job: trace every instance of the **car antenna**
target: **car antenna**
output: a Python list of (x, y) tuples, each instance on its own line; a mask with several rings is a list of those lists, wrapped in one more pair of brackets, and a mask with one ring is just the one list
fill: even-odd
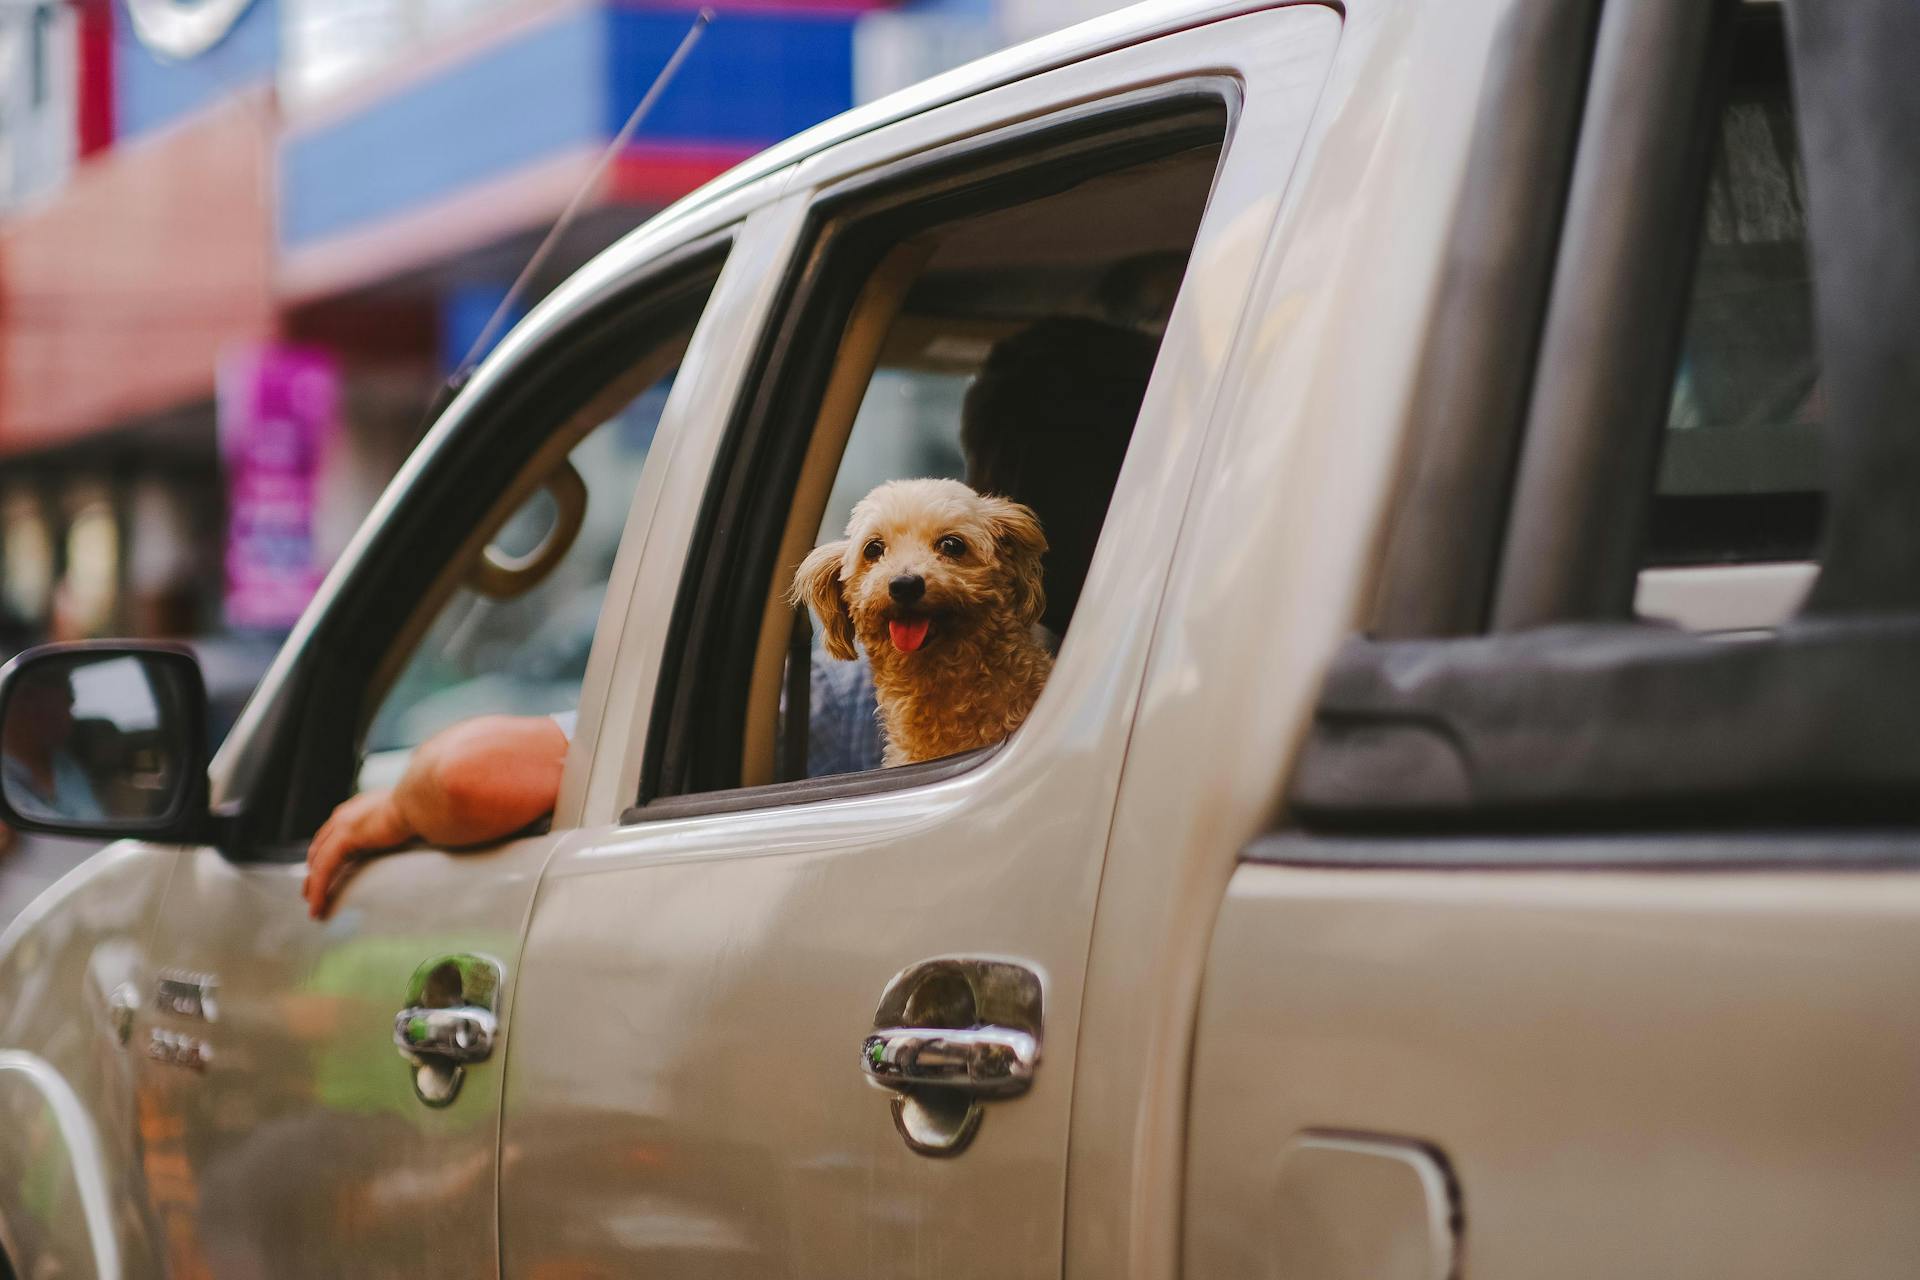
[(674, 78), (715, 15), (711, 7), (700, 8), (691, 26), (616, 135), (610, 141), (595, 164), (507, 290), (456, 369), (447, 378), (435, 396), (426, 416), (427, 424), (435, 421), (467, 382), (482, 356), (487, 352), (505, 317), (541, 268), (616, 156), (624, 149)]

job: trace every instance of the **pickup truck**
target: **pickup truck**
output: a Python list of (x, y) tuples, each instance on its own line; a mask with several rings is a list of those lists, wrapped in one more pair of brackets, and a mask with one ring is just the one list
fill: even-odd
[[(1895, 1277), (1920, 1268), (1920, 434), (1919, 11), (1907, 0), (1156, 0), (934, 79), (784, 142), (663, 213), (581, 269), (515, 328), (439, 418), (331, 575), (210, 763), (196, 668), (165, 646), (52, 647), (17, 657), (0, 683), (0, 816), (25, 828), (111, 838), (0, 936), (0, 1275), (77, 1276), (1398, 1278)], [(785, 598), (795, 565), (878, 479), (973, 473), (984, 433), (1019, 458), (1048, 528), (1053, 674), (1028, 719), (998, 746), (891, 769), (823, 765), (810, 728), (833, 700), (810, 619)], [(412, 847), (366, 863), (318, 924), (299, 895), (305, 846), (332, 807), (399, 768), (435, 720), (420, 708), (572, 714), (564, 779), (550, 821), (477, 851)], [(1019, 344), (1030, 365), (982, 426), (976, 391)]]

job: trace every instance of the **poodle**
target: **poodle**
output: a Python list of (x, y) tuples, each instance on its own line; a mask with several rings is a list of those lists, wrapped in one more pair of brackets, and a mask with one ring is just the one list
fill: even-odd
[(863, 648), (871, 666), (886, 743), (883, 764), (892, 766), (934, 759), (1003, 741), (1024, 721), (1051, 672), (1052, 656), (1034, 629), (1046, 606), (1041, 561), (1048, 544), (1037, 517), (1026, 505), (978, 493), (958, 480), (910, 478), (881, 484), (855, 505), (843, 540), (817, 547), (798, 567), (789, 597), (795, 605), (811, 605), (823, 623), (826, 652), (836, 659), (853, 660)]

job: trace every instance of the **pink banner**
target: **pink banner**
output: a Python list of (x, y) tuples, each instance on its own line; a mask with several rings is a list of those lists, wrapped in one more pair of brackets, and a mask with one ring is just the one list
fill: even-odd
[(225, 560), (227, 624), (237, 628), (284, 630), (293, 624), (313, 595), (324, 572), (315, 554), (314, 523), (322, 463), (338, 429), (339, 375), (333, 356), (323, 349), (266, 344), (230, 351), (222, 360), (218, 390), (219, 437), (228, 480), (229, 506)]

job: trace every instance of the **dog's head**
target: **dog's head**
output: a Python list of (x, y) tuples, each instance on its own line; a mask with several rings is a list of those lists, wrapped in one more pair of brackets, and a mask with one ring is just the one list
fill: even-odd
[(791, 598), (811, 606), (822, 620), (828, 654), (844, 660), (856, 657), (855, 638), (873, 655), (886, 646), (905, 654), (942, 646), (993, 625), (1009, 622), (1023, 630), (1037, 622), (1045, 607), (1041, 561), (1047, 543), (1037, 518), (1029, 508), (1003, 498), (981, 495), (959, 481), (939, 479), (893, 480), (876, 488), (854, 507), (844, 540), (817, 547), (796, 571)]

